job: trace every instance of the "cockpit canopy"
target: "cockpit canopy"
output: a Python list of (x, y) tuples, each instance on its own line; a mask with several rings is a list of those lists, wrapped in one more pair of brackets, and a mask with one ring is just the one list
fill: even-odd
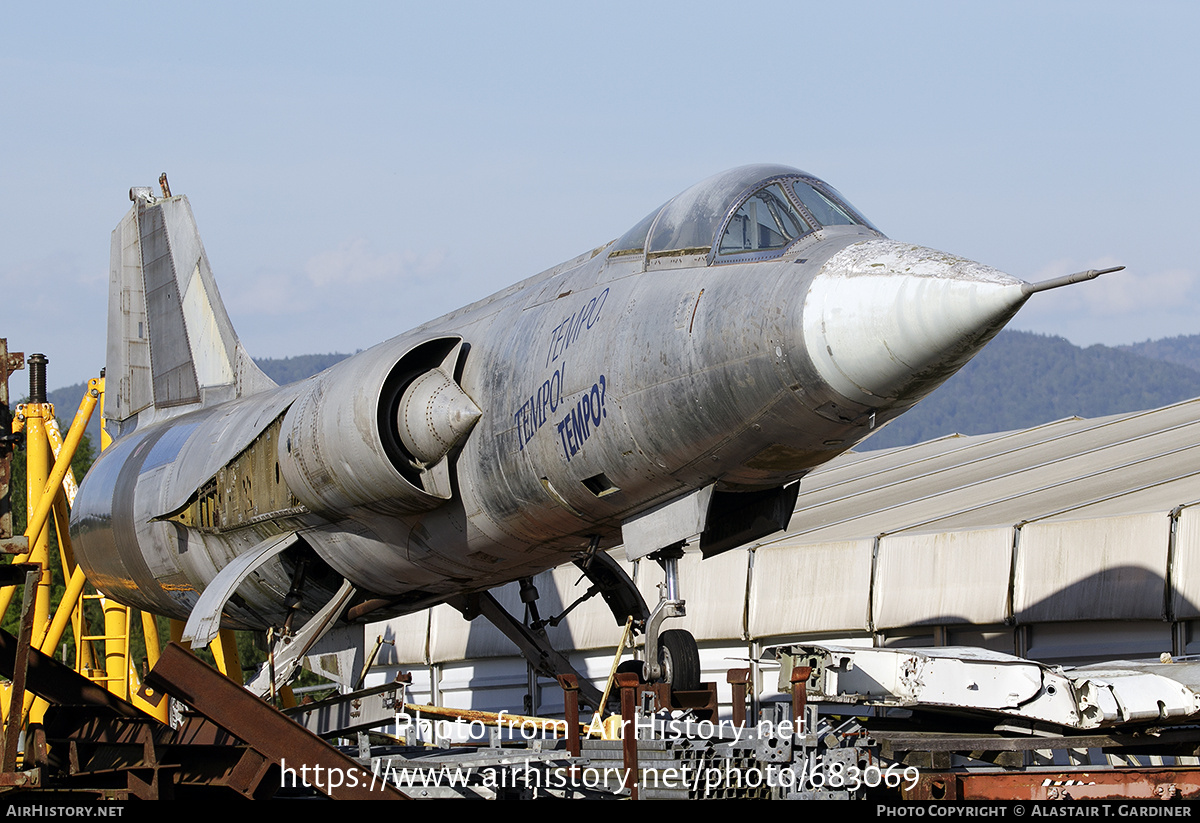
[(757, 261), (782, 255), (795, 241), (825, 226), (856, 225), (878, 231), (830, 185), (800, 170), (784, 166), (763, 164), (739, 167), (714, 176), (695, 185), (647, 216), (613, 245), (609, 256), (642, 255), (645, 260), (682, 255), (706, 255), (708, 264)]

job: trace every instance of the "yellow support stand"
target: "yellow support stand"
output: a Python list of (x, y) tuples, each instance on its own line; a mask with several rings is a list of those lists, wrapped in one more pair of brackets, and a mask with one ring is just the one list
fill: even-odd
[[(221, 629), (216, 637), (209, 645), (209, 649), (213, 655), (216, 666), (221, 673), (240, 685), (244, 685), (244, 677), (237, 651), (235, 634), (232, 630)], [(182, 641), (182, 634), (186, 624), (182, 621), (171, 619), (170, 624), (170, 637), (172, 641), (190, 649), (190, 643)]]
[[(27, 471), (27, 537), (30, 550), (13, 561), (38, 563), (43, 567), (35, 599), (32, 647), (52, 656), (63, 639), (68, 624), (72, 624), (76, 641), (76, 670), (105, 685), (111, 691), (165, 722), (167, 705), (152, 706), (134, 692), (140, 684), (129, 650), (129, 610), (96, 594), (84, 595), (86, 580), (81, 568), (76, 566), (68, 530), (69, 508), (76, 487), (70, 464), (96, 405), (103, 407), (104, 379), (89, 380), (88, 390), (65, 438), (59, 432), (51, 403), (33, 402), (18, 406), (13, 429), (25, 432)], [(59, 559), (67, 590), (52, 619), (50, 613), (49, 521), (52, 516), (59, 545)], [(87, 635), (82, 605), (87, 600), (100, 600), (105, 620), (104, 635)], [(32, 721), (40, 721), (46, 703), (27, 693), (22, 707)], [(104, 642), (104, 672), (96, 672), (91, 640)], [(159, 653), (157, 631), (148, 631), (147, 649), (153, 665)], [(0, 612), (6, 611), (12, 601), (14, 589), (0, 590)], [(45, 359), (35, 354), (29, 361), (44, 368)], [(5, 718), (8, 712), (8, 693), (6, 689), (2, 706)], [(152, 615), (142, 626), (154, 627)], [(102, 432), (102, 446), (112, 441)]]
[(129, 608), (101, 596), (100, 601), (102, 610), (104, 630), (103, 636), (98, 637), (94, 636), (88, 639), (101, 639), (104, 643), (104, 679), (107, 689), (125, 700), (129, 697), (128, 680), (129, 663), (128, 648), (128, 622)]
[[(142, 612), (135, 618), (132, 610), (95, 593), (84, 593), (87, 582), (81, 568), (76, 565), (68, 530), (69, 512), (76, 486), (70, 465), (94, 409), (99, 405), (103, 417), (105, 378), (89, 380), (87, 392), (65, 437), (59, 432), (51, 403), (33, 402), (18, 406), (13, 430), (25, 432), (27, 471), (27, 536), (29, 551), (14, 558), (14, 562), (40, 563), (42, 570), (35, 596), (32, 647), (53, 656), (71, 624), (76, 642), (76, 670), (163, 722), (167, 722), (168, 702), (153, 705), (140, 696), (141, 678), (130, 652), (130, 623), (140, 623), (146, 642), (147, 665), (152, 668), (158, 661), (160, 648), (156, 617)], [(210, 647), (221, 671), (240, 685), (243, 679), (233, 631), (222, 630)], [(50, 612), (51, 575), (49, 561), (49, 524), (52, 516), (59, 547), (59, 559), (67, 589), (52, 619)], [(84, 603), (98, 601), (103, 618), (103, 634), (88, 634)], [(30, 721), (40, 722), (47, 704), (27, 692), (22, 707)], [(0, 589), (0, 613), (6, 612), (13, 599), (14, 588)], [(7, 718), (10, 693), (4, 687), (0, 707), (0, 714)], [(101, 426), (101, 451), (108, 447), (112, 440)], [(92, 647), (101, 643), (103, 664), (100, 668)], [(29, 361), (44, 370), (45, 359), (33, 354)], [(172, 636), (177, 639), (183, 625), (172, 620)]]
[[(43, 504), (44, 490), (50, 475), (50, 448), (43, 416), (48, 409), (52, 416), (52, 407), (48, 408), (49, 404), (29, 404), (18, 408), (18, 416), (24, 408), (27, 464), (27, 521), (31, 526), (26, 532), (30, 548), (28, 562), (40, 565), (42, 569), (35, 596), (33, 629), (35, 638), (44, 636), (48, 627), (52, 582), (49, 567), (49, 530), (44, 526), (50, 507), (49, 503)], [(44, 710), (30, 711), (29, 722), (42, 723)], [(26, 693), (26, 704), (33, 705), (33, 694)], [(34, 517), (41, 513), (40, 525)]]
[[(157, 699), (152, 688), (143, 685), (141, 675), (136, 671), (135, 661), (130, 660), (130, 678), (131, 702), (140, 709), (164, 723), (168, 722), (169, 705), (167, 701), (159, 699), (156, 706), (140, 694), (144, 688), (150, 701)], [(159, 658), (161, 652), (159, 639), (157, 619), (153, 614), (133, 610), (139, 615), (146, 647), (146, 666), (152, 670)]]
[(216, 637), (209, 645), (220, 672), (230, 679), (239, 684), (244, 684), (244, 677), (237, 651), (236, 639), (233, 630), (221, 629)]

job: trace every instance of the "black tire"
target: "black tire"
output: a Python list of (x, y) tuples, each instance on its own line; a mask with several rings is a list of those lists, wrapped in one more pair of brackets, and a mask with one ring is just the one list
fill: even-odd
[(662, 668), (664, 681), (671, 684), (673, 691), (694, 691), (700, 688), (701, 671), (697, 643), (689, 631), (677, 629), (660, 632), (658, 643), (659, 662)]
[(644, 665), (642, 661), (634, 659), (621, 662), (617, 668), (617, 673), (632, 673), (637, 675), (639, 683), (645, 683), (644, 672)]

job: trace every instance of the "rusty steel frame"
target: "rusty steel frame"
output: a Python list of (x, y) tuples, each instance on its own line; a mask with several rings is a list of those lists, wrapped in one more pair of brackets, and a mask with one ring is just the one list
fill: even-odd
[(638, 755), (636, 730), (637, 696), (640, 678), (634, 673), (617, 673), (616, 682), (620, 694), (623, 761), (625, 772), (624, 788), (628, 789), (632, 800), (639, 800), (638, 786), (639, 782)]
[(564, 718), (567, 729), (567, 750), (574, 757), (579, 757), (581, 752), (581, 739), (579, 719), (579, 686), (577, 678), (573, 675), (559, 675), (557, 679), (564, 694)]
[(145, 679), (148, 684), (176, 697), (272, 761), (281, 764), (292, 758), (298, 772), (302, 765), (342, 775), (349, 782), (347, 776), (352, 775), (357, 785), (325, 786), (313, 785), (333, 799), (407, 799), (406, 795), (384, 781), (375, 779), (369, 771), (240, 686), (205, 664), (177, 643), (172, 642), (163, 651), (158, 663)]
[[(31, 727), (34, 770), (0, 773), (0, 787), (60, 786), (124, 797), (170, 799), (179, 788), (220, 787), (253, 799), (270, 796), (280, 787), (269, 779), (289, 757), (299, 764), (356, 773), (360, 786), (330, 788), (314, 780), (313, 786), (333, 798), (399, 799), (405, 796), (393, 787), (371, 783), (371, 773), (175, 644), (169, 645), (147, 682), (188, 703), (203, 717), (191, 717), (176, 731), (59, 662), (0, 630), (0, 674), (13, 678), (23, 653), (28, 655), (27, 689), (53, 705), (45, 727)], [(64, 744), (65, 780), (48, 778), (45, 738)]]
[(193, 795), (214, 788), (228, 789), (247, 799), (269, 799), (279, 788), (276, 765), (257, 751), (230, 736), (205, 718), (192, 717), (177, 731), (150, 720), (105, 717), (102, 713), (65, 706), (48, 713), (46, 736), (66, 747), (67, 778), (54, 781), (57, 786), (77, 788), (82, 781), (91, 790), (130, 796), (142, 799), (178, 799), (185, 790)]
[(751, 679), (751, 670), (747, 668), (732, 668), (727, 671), (727, 684), (731, 685), (732, 695), (732, 721), (735, 726), (745, 726), (747, 718), (746, 700), (748, 696)]
[(9, 396), (8, 381), (10, 374), (24, 367), (24, 354), (20, 352), (12, 353), (8, 351), (6, 338), (0, 338), (0, 553), (19, 554), (28, 552), (28, 541), (23, 535), (14, 536), (12, 532), (12, 520), (9, 490), (11, 479), (11, 462), (14, 446), (17, 441), (12, 432), (12, 415)]

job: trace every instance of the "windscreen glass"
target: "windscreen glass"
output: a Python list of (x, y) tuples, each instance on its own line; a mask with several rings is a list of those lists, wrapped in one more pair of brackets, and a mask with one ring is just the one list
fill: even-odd
[(721, 239), (718, 250), (719, 255), (730, 255), (769, 250), (782, 249), (812, 230), (792, 206), (779, 184), (773, 184), (760, 190), (747, 199), (730, 220)]
[(817, 180), (794, 180), (791, 186), (796, 197), (822, 226), (851, 225), (861, 225), (876, 231), (876, 227), (856, 209), (839, 193), (825, 182)]
[(857, 222), (848, 211), (831, 199), (802, 180), (797, 180), (793, 182), (793, 189), (797, 197), (819, 223), (824, 226), (843, 225), (852, 225)]

